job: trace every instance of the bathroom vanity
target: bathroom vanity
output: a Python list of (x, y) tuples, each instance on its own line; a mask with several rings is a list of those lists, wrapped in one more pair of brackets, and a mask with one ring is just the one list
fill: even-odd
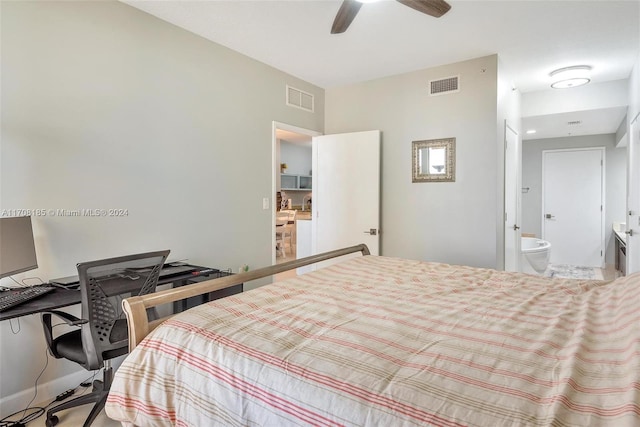
[(613, 229), (615, 238), (615, 268), (622, 276), (626, 276), (626, 235), (624, 232), (624, 224), (615, 224)]

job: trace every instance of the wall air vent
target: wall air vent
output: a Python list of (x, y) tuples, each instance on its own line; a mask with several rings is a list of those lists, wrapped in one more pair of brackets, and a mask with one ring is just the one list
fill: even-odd
[(566, 123), (570, 126), (580, 125), (582, 122), (579, 120), (575, 120), (577, 121), (569, 121)]
[(302, 109), (310, 112), (314, 112), (314, 95), (296, 88), (286, 85), (286, 105)]
[(447, 94), (459, 92), (459, 76), (454, 76), (450, 77), (444, 78), (429, 81), (429, 93), (431, 96)]

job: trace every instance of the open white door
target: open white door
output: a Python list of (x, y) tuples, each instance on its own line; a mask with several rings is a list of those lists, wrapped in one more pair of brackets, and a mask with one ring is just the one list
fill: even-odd
[(312, 241), (313, 252), (318, 253), (363, 243), (367, 245), (372, 255), (379, 255), (380, 164), (380, 130), (351, 133), (319, 136), (314, 137), (312, 142), (313, 182)]
[(521, 236), (519, 212), (518, 208), (521, 191), (520, 179), (518, 174), (520, 153), (518, 147), (518, 134), (506, 124), (505, 127), (505, 193), (504, 246), (504, 269), (507, 271), (520, 271), (520, 258)]
[(626, 250), (626, 275), (640, 271), (640, 113), (633, 120), (630, 125), (630, 131), (628, 145), (628, 166), (627, 170), (628, 176), (627, 187)]

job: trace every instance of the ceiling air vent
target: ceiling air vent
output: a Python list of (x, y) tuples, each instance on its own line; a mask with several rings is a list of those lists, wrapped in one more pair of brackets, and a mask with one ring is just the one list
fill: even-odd
[(566, 123), (570, 126), (580, 125), (582, 122), (579, 120), (575, 120), (577, 121), (569, 121)]
[(286, 85), (286, 105), (302, 109), (310, 112), (314, 112), (314, 95), (296, 88)]
[(447, 94), (459, 92), (459, 75), (450, 77), (434, 80), (429, 81), (429, 93), (431, 96)]

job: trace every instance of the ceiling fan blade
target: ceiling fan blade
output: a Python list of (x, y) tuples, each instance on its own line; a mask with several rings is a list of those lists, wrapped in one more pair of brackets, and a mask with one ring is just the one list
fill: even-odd
[(347, 30), (347, 29), (352, 22), (359, 10), (362, 5), (363, 4), (355, 0), (344, 0), (336, 16), (332, 26), (331, 33), (332, 34), (342, 33)]
[(447, 2), (443, 0), (396, 0), (403, 4), (416, 10), (434, 17), (439, 18), (450, 10), (451, 6)]

